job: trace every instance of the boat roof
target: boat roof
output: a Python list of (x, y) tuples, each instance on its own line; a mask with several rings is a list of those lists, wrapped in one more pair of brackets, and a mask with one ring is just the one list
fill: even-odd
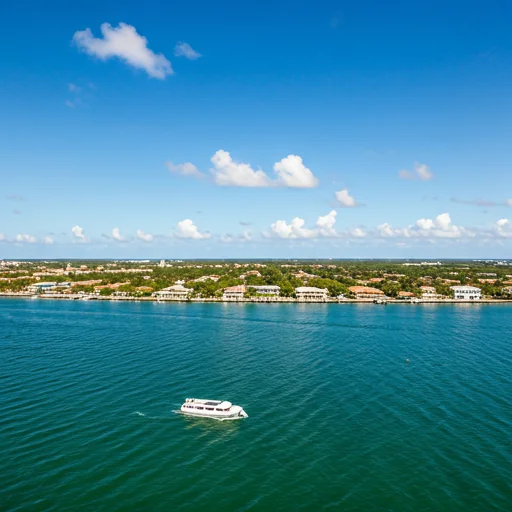
[(228, 401), (215, 400), (203, 399), (192, 398), (190, 399), (186, 399), (186, 401), (190, 401), (191, 403), (203, 405), (213, 406), (223, 408), (230, 408), (232, 405), (232, 403)]

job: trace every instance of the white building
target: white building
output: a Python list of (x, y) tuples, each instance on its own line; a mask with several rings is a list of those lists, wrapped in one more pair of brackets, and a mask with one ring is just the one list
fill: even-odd
[(431, 300), (433, 300), (441, 298), (442, 296), (438, 294), (435, 287), (429, 286), (421, 286), (420, 289), (421, 291), (421, 295), (422, 299)]
[(40, 283), (35, 283), (27, 287), (27, 291), (34, 293), (39, 293), (52, 292), (58, 289), (65, 289), (70, 288), (71, 284), (72, 283), (66, 282), (59, 283), (55, 282), (38, 282)]
[(276, 285), (247, 285), (247, 288), (251, 288), (255, 290), (257, 294), (264, 295), (270, 295), (279, 296), (280, 292), (280, 287)]
[(239, 285), (230, 287), (224, 289), (223, 296), (223, 300), (239, 300), (244, 298), (244, 295), (246, 291), (246, 289), (245, 285)]
[(326, 301), (328, 294), (328, 289), (322, 289), (314, 287), (309, 287), (303, 286), (305, 287), (299, 287), (295, 289), (296, 297), (298, 301)]
[(194, 290), (186, 288), (182, 285), (178, 284), (163, 289), (159, 291), (152, 294), (152, 296), (158, 299), (173, 300), (188, 300), (190, 293)]
[(453, 298), (460, 300), (481, 300), (481, 289), (476, 287), (468, 286), (452, 286), (451, 288), (453, 292)]

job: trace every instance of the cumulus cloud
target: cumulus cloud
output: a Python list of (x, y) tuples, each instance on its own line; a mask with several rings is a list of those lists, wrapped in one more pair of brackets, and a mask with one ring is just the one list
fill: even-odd
[(267, 175), (261, 170), (254, 171), (249, 164), (234, 162), (229, 152), (223, 150), (219, 150), (212, 156), (211, 161), (214, 167), (212, 170), (215, 183), (222, 186), (255, 187), (263, 187), (270, 186), (271, 181)]
[(305, 220), (296, 216), (289, 224), (284, 220), (279, 220), (272, 224), (271, 227), (272, 234), (280, 238), (313, 238), (317, 236), (316, 230), (304, 228)]
[(318, 228), (318, 233), (322, 236), (336, 236), (337, 234), (334, 228), (336, 221), (337, 213), (335, 210), (331, 210), (327, 215), (318, 217), (316, 224), (317, 230)]
[(335, 210), (331, 210), (327, 215), (318, 217), (314, 230), (305, 227), (305, 220), (299, 217), (295, 217), (290, 223), (284, 220), (278, 220), (271, 225), (271, 236), (286, 239), (302, 239), (322, 237), (335, 237), (339, 236), (334, 227), (336, 222), (337, 213)]
[(499, 237), (506, 238), (512, 238), (512, 225), (508, 218), (502, 218), (496, 222), (495, 229)]
[(386, 238), (395, 236), (395, 232), (392, 228), (390, 224), (386, 223), (384, 223), (376, 227), (377, 228), (378, 234), (382, 237)]
[(199, 52), (195, 51), (188, 43), (184, 42), (180, 42), (175, 45), (174, 51), (174, 55), (180, 57), (184, 57), (190, 60), (196, 60), (202, 56)]
[(124, 241), (124, 239), (121, 234), (120, 231), (120, 229), (116, 227), (117, 228), (113, 228), (112, 233), (112, 238), (118, 241)]
[(165, 164), (170, 172), (174, 174), (179, 174), (185, 176), (202, 177), (205, 175), (200, 172), (198, 168), (190, 162), (186, 162), (182, 164), (174, 164), (168, 160)]
[(507, 206), (508, 206), (512, 207), (512, 197), (511, 199), (507, 199), (506, 202)]
[(273, 168), (278, 177), (278, 185), (297, 188), (315, 188), (318, 184), (318, 179), (313, 174), (310, 169), (305, 166), (301, 157), (296, 155), (289, 155), (280, 161), (275, 163)]
[(214, 181), (217, 185), (226, 186), (251, 187), (272, 187), (270, 186), (297, 188), (311, 188), (318, 185), (318, 180), (313, 174), (311, 170), (305, 166), (301, 157), (296, 155), (290, 155), (275, 163), (273, 168), (276, 175), (276, 179), (272, 179), (262, 170), (254, 170), (249, 164), (235, 162), (228, 151), (218, 150), (211, 159), (213, 166), (212, 170)]
[(52, 237), (50, 236), (46, 236), (42, 238), (42, 243), (46, 245), (50, 245), (54, 243), (54, 241)]
[(77, 225), (73, 226), (75, 227), (72, 227), (71, 231), (75, 239), (85, 241), (86, 238), (84, 232), (83, 228)]
[(37, 242), (37, 238), (31, 235), (27, 234), (17, 234), (15, 238), (15, 241), (21, 243), (35, 243)]
[(402, 179), (419, 179), (423, 181), (428, 181), (433, 179), (434, 175), (430, 169), (426, 164), (415, 163), (413, 172), (405, 169), (399, 171), (399, 177)]
[(212, 236), (208, 233), (201, 233), (193, 221), (189, 219), (185, 219), (185, 220), (178, 222), (176, 229), (176, 235), (178, 238), (197, 239), (207, 239)]
[(448, 213), (444, 213), (437, 216), (434, 220), (428, 219), (420, 219), (416, 222), (416, 226), (419, 228), (420, 234), (426, 236), (431, 235), (440, 238), (459, 238), (463, 234), (464, 228), (461, 228), (453, 224), (450, 216)]
[(405, 238), (417, 237), (430, 238), (459, 238), (463, 236), (474, 237), (474, 232), (466, 228), (455, 225), (448, 213), (442, 213), (433, 219), (427, 218), (418, 219), (414, 224), (404, 228), (394, 229), (389, 223), (384, 223), (377, 226), (376, 232), (377, 236), (384, 238), (398, 237)]
[(336, 199), (338, 203), (344, 207), (353, 207), (357, 206), (357, 204), (355, 198), (349, 195), (348, 189), (342, 189), (342, 190), (335, 192)]
[(94, 37), (90, 28), (75, 32), (73, 41), (79, 49), (104, 61), (110, 58), (118, 58), (132, 67), (145, 70), (148, 75), (154, 78), (163, 79), (173, 73), (171, 64), (163, 54), (157, 54), (148, 48), (148, 40), (143, 36), (139, 35), (134, 27), (121, 22), (117, 27), (113, 27), (108, 23), (103, 23), (100, 28), (103, 38)]
[(138, 229), (136, 233), (137, 238), (143, 241), (148, 243), (153, 241), (153, 235), (145, 232), (139, 229)]

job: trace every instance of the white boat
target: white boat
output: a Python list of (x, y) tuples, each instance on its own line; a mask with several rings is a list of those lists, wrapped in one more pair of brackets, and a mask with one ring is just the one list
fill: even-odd
[(200, 417), (206, 417), (221, 420), (231, 420), (247, 418), (248, 416), (241, 406), (234, 405), (230, 402), (226, 401), (201, 399), (187, 398), (181, 407), (179, 412), (185, 415)]

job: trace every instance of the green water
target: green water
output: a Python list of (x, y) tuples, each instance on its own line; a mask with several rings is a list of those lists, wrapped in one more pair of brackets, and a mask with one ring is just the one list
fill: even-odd
[[(512, 499), (512, 307), (506, 305), (418, 306), (251, 304), (165, 304), (12, 300), (0, 300), (0, 511), (43, 510), (139, 511), (212, 510), (473, 511), (509, 510)], [(234, 422), (187, 418), (173, 413), (186, 397), (226, 399), (244, 407), (250, 418)]]

